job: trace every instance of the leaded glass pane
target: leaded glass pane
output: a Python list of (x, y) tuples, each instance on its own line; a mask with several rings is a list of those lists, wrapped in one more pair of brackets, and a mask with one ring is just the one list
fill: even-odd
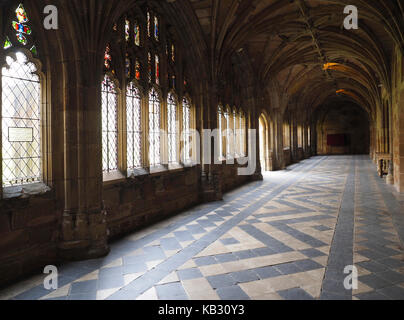
[(169, 94), (168, 99), (168, 104), (167, 102), (168, 110), (167, 109), (168, 117), (168, 147), (169, 163), (176, 163), (177, 161), (177, 108), (175, 100), (172, 94)]
[(190, 113), (190, 105), (187, 99), (185, 98), (184, 97), (183, 104), (183, 125), (184, 145), (184, 151), (183, 149), (184, 157), (184, 162), (186, 163), (190, 161), (191, 161), (191, 153), (190, 155), (191, 150), (191, 146), (190, 145), (191, 141), (190, 120), (191, 122)]
[(118, 170), (118, 132), (117, 95), (113, 81), (106, 75), (102, 84), (102, 142), (103, 164), (103, 172), (109, 172)]
[(157, 166), (161, 164), (160, 151), (160, 101), (158, 96), (154, 88), (150, 91), (149, 98), (149, 157), (150, 167)]
[(141, 140), (142, 136), (141, 119), (141, 98), (138, 90), (133, 83), (128, 85), (127, 90), (126, 102), (127, 108), (127, 168), (130, 169), (138, 168), (142, 167), (142, 149)]
[(41, 162), (41, 125), (40, 94), (40, 83), (39, 76), (35, 74), (37, 70), (34, 64), (28, 61), (28, 59), (23, 53), (18, 52), (15, 59), (9, 56), (6, 57), (7, 66), (2, 69), (2, 167), (3, 169), (2, 180), (3, 187), (29, 184), (41, 181), (42, 177)]

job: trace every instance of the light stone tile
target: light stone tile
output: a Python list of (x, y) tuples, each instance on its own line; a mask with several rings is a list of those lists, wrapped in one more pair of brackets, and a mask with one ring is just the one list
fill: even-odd
[(185, 280), (181, 282), (186, 292), (192, 301), (193, 300), (201, 300), (204, 298), (211, 298), (215, 299), (219, 297), (218, 296), (209, 283), (206, 278), (198, 278), (200, 279)]
[(119, 267), (123, 265), (123, 259), (121, 258), (116, 260), (115, 260), (109, 264), (103, 267), (104, 268), (106, 268)]
[(75, 281), (73, 282), (81, 282), (93, 280), (97, 280), (99, 275), (99, 270), (97, 270), (95, 271), (90, 273), (82, 277)]
[(359, 281), (358, 282), (358, 289), (353, 289), (353, 295), (358, 295), (358, 294), (370, 292), (374, 290), (374, 289)]
[(325, 267), (326, 265), (327, 267), (328, 263), (329, 257), (327, 256), (320, 256), (322, 257), (318, 257), (311, 259), (314, 261)]
[(120, 288), (115, 288), (111, 289), (101, 290), (97, 291), (96, 300), (104, 300), (111, 296), (112, 295), (120, 290)]
[(224, 245), (219, 241), (216, 241), (213, 243), (204, 250), (197, 255), (195, 256), (197, 257), (201, 257), (215, 255), (221, 254), (228, 253), (230, 252), (226, 246)]
[(275, 293), (275, 290), (264, 281), (266, 280), (259, 280), (261, 281), (256, 281), (252, 282), (239, 284), (239, 286), (249, 297), (262, 296), (271, 293)]
[(363, 262), (371, 260), (370, 259), (359, 254), (355, 253), (354, 256), (354, 263), (358, 263)]
[(305, 286), (301, 287), (303, 288), (300, 288), (304, 290), (314, 298), (316, 299), (320, 298), (322, 290), (322, 282), (320, 281), (313, 285)]
[(165, 260), (158, 260), (154, 261), (146, 262), (146, 263), (148, 270), (149, 270), (153, 269), (164, 261)]
[(135, 299), (138, 300), (144, 300), (151, 301), (158, 300), (158, 298), (156, 290), (154, 287), (152, 287), (144, 293)]
[(197, 267), (197, 266), (193, 260), (191, 260), (193, 259), (189, 260), (183, 265), (177, 270), (180, 270), (189, 269)]
[(144, 274), (145, 273), (133, 273), (135, 274), (130, 274), (124, 275), (124, 286), (126, 286)]
[(204, 276), (206, 277), (211, 276), (223, 274), (227, 273), (225, 269), (219, 264), (217, 265), (212, 265), (199, 267), (200, 270), (203, 275)]
[(161, 281), (160, 280), (159, 285), (165, 284), (169, 283), (178, 282), (180, 281), (177, 274), (175, 273), (177, 272), (173, 272), (170, 274)]
[(56, 298), (65, 297), (69, 294), (69, 289), (70, 291), (71, 283), (60, 288), (45, 296), (39, 299), (39, 300), (43, 300)]
[(251, 300), (254, 300), (259, 301), (257, 300), (267, 301), (284, 300), (283, 298), (276, 293), (266, 293), (264, 294), (263, 294), (251, 297)]

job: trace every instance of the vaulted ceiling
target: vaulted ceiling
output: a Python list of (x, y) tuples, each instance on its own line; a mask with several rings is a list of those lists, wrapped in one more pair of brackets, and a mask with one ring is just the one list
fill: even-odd
[[(391, 90), (391, 58), (394, 47), (404, 48), (404, 0), (207, 0), (188, 0), (192, 6), (201, 26), (214, 70), (220, 75), (223, 66), (235, 52), (244, 52), (249, 58), (260, 85), (270, 101), (272, 95), (278, 94), (283, 98), (287, 97), (288, 104), (295, 104), (301, 107), (314, 109), (329, 99), (334, 99), (338, 93), (348, 99), (352, 99), (370, 112), (375, 108), (380, 98), (382, 88)], [(359, 11), (359, 30), (347, 30), (342, 26), (345, 18), (344, 9), (346, 5), (356, 5)], [(179, 6), (184, 1), (177, 0)]]

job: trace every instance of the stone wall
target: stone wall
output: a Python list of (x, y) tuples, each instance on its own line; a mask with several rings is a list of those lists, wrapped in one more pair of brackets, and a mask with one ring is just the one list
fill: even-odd
[(40, 196), (35, 196), (24, 199), (20, 198), (1, 200), (0, 205), (0, 285), (10, 282), (14, 279), (30, 273), (34, 271), (39, 271), (46, 265), (56, 263), (58, 259), (57, 254), (57, 244), (59, 236), (59, 225), (61, 218), (61, 210), (58, 209), (56, 203), (53, 199), (53, 193)]

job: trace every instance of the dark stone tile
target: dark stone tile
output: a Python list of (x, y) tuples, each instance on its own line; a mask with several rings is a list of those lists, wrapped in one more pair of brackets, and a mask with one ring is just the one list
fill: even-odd
[(371, 275), (367, 275), (359, 277), (359, 281), (376, 290), (391, 286), (392, 284), (391, 282), (384, 279), (374, 274), (369, 274)]
[(396, 272), (392, 270), (388, 270), (384, 272), (377, 273), (377, 276), (381, 278), (394, 284), (399, 284), (404, 283), (404, 274)]
[(201, 234), (206, 233), (206, 230), (199, 225), (188, 225), (190, 226), (186, 226), (186, 227), (191, 233), (192, 234)]
[(177, 274), (180, 280), (188, 280), (200, 278), (203, 278), (203, 276), (199, 269), (195, 268), (193, 268), (189, 269), (181, 270), (177, 271)]
[(280, 276), (283, 274), (274, 268), (276, 267), (268, 266), (270, 267), (265, 267), (254, 269), (252, 270), (256, 273), (257, 273), (261, 280), (262, 279), (266, 279), (275, 277)]
[(404, 288), (397, 286), (391, 286), (393, 287), (388, 287), (378, 290), (377, 292), (382, 294), (388, 297), (393, 300), (404, 300)]
[(350, 295), (352, 294), (352, 290), (349, 290), (345, 289), (343, 281), (343, 278), (342, 281), (330, 280), (327, 279), (323, 281), (323, 291), (341, 296), (345, 296)]
[(392, 269), (395, 268), (399, 268), (404, 267), (404, 261), (401, 261), (397, 259), (393, 258), (383, 258), (385, 259), (378, 260), (378, 262)]
[(258, 256), (266, 256), (273, 255), (277, 253), (275, 250), (266, 247), (264, 248), (259, 248), (251, 250), (252, 251)]
[(195, 239), (190, 232), (186, 231), (177, 231), (179, 232), (174, 232), (174, 234), (177, 240), (182, 242), (185, 241), (190, 241), (195, 240)]
[(96, 300), (96, 295), (97, 295), (96, 291), (92, 291), (94, 292), (88, 292), (80, 294), (72, 294), (67, 297), (67, 300), (76, 300), (74, 301), (83, 300), (87, 301), (92, 300)]
[(229, 275), (219, 275), (215, 276), (211, 276), (207, 277), (208, 282), (209, 282), (213, 289), (215, 289), (233, 286), (234, 285), (236, 285), (237, 281)]
[(160, 300), (177, 300), (188, 299), (187, 295), (183, 287), (180, 283), (169, 283), (171, 284), (158, 285), (155, 287), (157, 292), (157, 295)]
[(364, 261), (366, 262), (362, 262), (358, 263), (359, 266), (364, 268), (369, 271), (373, 273), (376, 273), (386, 271), (388, 270), (387, 266), (384, 265), (379, 263), (376, 261)]
[(304, 254), (305, 255), (310, 258), (314, 258), (324, 256), (326, 256), (327, 255), (322, 252), (313, 248), (311, 249), (301, 250), (300, 252)]
[(236, 261), (238, 260), (237, 256), (236, 256), (231, 253), (226, 253), (228, 254), (224, 254), (216, 255), (215, 258), (219, 263), (231, 262)]
[(307, 292), (300, 288), (292, 288), (294, 289), (290, 289), (282, 291), (277, 292), (278, 294), (279, 295), (286, 300), (314, 300), (314, 298), (309, 294)]
[(124, 286), (124, 279), (123, 275), (119, 275), (121, 276), (104, 277), (98, 280), (98, 290), (103, 290), (116, 288), (120, 288)]
[(373, 291), (372, 292), (364, 293), (356, 295), (354, 296), (362, 300), (390, 300), (387, 296), (379, 292)]
[(294, 261), (295, 265), (303, 271), (309, 271), (324, 268), (323, 266), (312, 260), (308, 259), (306, 260)]
[(204, 266), (218, 264), (218, 261), (212, 256), (208, 256), (206, 257), (202, 257), (194, 258), (194, 262), (195, 262), (197, 266)]
[(285, 264), (277, 265), (274, 267), (284, 275), (294, 274), (297, 273), (301, 272), (301, 269), (297, 267), (294, 263), (287, 263)]
[(104, 268), (99, 271), (99, 279), (103, 278), (104, 277), (121, 276), (123, 276), (122, 275), (124, 271), (123, 267), (113, 267), (111, 268)]
[(237, 283), (245, 283), (260, 280), (258, 274), (251, 270), (243, 270), (245, 271), (235, 272), (230, 274), (231, 277), (237, 281)]
[(51, 291), (47, 290), (41, 285), (39, 286), (35, 287), (24, 292), (14, 297), (13, 300), (36, 300), (49, 294)]
[[(161, 247), (165, 250), (173, 250), (182, 249), (182, 247), (176, 238), (162, 238), (164, 239), (160, 239), (160, 243)], [(164, 259), (165, 257), (165, 255), (160, 253), (160, 254)]]
[(77, 294), (81, 294), (95, 292), (97, 291), (97, 280), (89, 280), (91, 281), (77, 282), (73, 283), (70, 290), (70, 294), (74, 295)]
[(229, 238), (221, 240), (222, 244), (227, 245), (232, 245), (241, 243), (237, 240), (233, 238)]
[(241, 301), (246, 300), (250, 300), (250, 297), (238, 286), (229, 286), (231, 287), (226, 287), (217, 289), (216, 291), (219, 297), (223, 300), (239, 300)]
[(123, 274), (126, 275), (126, 274), (141, 273), (146, 272), (148, 269), (146, 264), (142, 262), (143, 263), (132, 264), (124, 265), (123, 268)]
[(253, 258), (259, 256), (256, 253), (250, 250), (244, 250), (242, 251), (234, 252), (233, 254), (239, 258), (240, 260)]
[[(146, 261), (164, 260), (166, 257), (163, 250), (160, 247), (154, 246), (150, 247), (147, 247), (143, 248), (144, 254)], [(161, 242), (163, 239), (160, 241)], [(171, 249), (166, 249), (169, 250)]]

